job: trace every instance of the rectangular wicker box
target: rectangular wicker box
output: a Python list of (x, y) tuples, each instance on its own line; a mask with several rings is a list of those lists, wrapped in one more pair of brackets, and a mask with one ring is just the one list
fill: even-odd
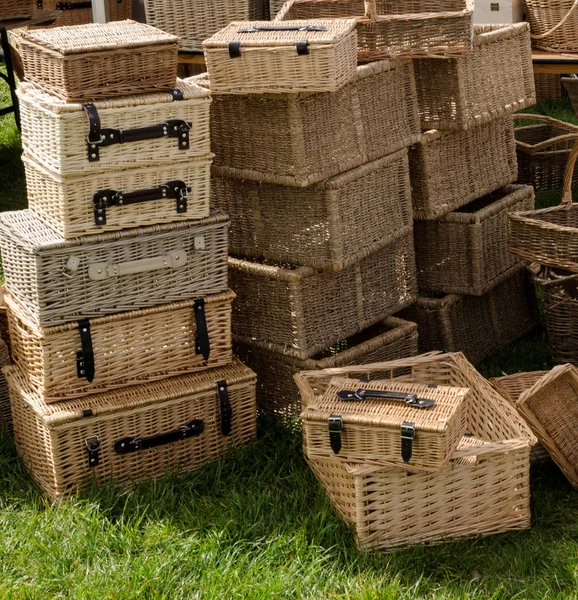
[(5, 368), (10, 390), (16, 449), (34, 479), (46, 495), (57, 498), (72, 494), (89, 481), (101, 483), (112, 481), (121, 486), (162, 476), (168, 472), (186, 472), (223, 455), (231, 448), (247, 444), (256, 437), (255, 374), (236, 360), (229, 365), (194, 374), (186, 375), (49, 405), (27, 386), (25, 379), (12, 367)]
[(536, 104), (534, 78), (531, 55), (530, 30), (528, 23), (517, 23), (509, 25), (481, 25), (474, 28), (475, 35), (473, 52), (469, 56), (444, 60), (416, 60), (414, 65), (421, 123), (423, 129), (467, 129)]
[(0, 21), (5, 21), (19, 19), (26, 19), (32, 16), (33, 8), (33, 4), (32, 0), (3, 0), (0, 4)]
[(96, 172), (174, 163), (208, 155), (211, 151), (209, 125), (211, 100), (209, 91), (191, 81), (176, 80), (176, 93), (166, 92), (134, 95), (91, 103), (98, 126), (91, 127), (91, 122), (82, 104), (65, 102), (48, 94), (31, 84), (22, 83), (17, 90), (21, 109), (22, 142), (25, 152), (46, 168), (62, 176), (85, 175)]
[[(35, 0), (37, 7), (42, 10), (52, 11), (57, 10), (61, 12), (56, 20), (55, 26), (67, 26), (88, 24), (93, 22), (93, 17), (92, 6), (84, 0), (60, 1), (62, 0)], [(132, 0), (108, 0), (108, 21), (119, 21), (132, 18)]]
[(300, 358), (308, 358), (380, 321), (414, 302), (417, 294), (413, 240), (410, 227), (400, 230), (400, 236), (385, 247), (352, 266), (338, 272), (318, 272), (310, 267), (276, 266), (259, 262), (251, 262), (229, 257), (229, 285), (237, 295), (233, 308), (233, 334), (247, 336), (276, 344)]
[(301, 412), (301, 401), (298, 389), (293, 378), (296, 373), (302, 371), (387, 361), (416, 355), (418, 351), (417, 324), (391, 317), (307, 359), (301, 359), (291, 354), (285, 353), (283, 347), (246, 336), (233, 336), (233, 347), (236, 355), (257, 374), (257, 407), (260, 412), (282, 418), (297, 418)]
[[(331, 93), (271, 94), (252, 94), (244, 96), (215, 95), (211, 107), (211, 144), (216, 166), (241, 171), (244, 179), (294, 186), (307, 186), (409, 146), (421, 139), (412, 62), (407, 60), (399, 61), (383, 61), (357, 66), (357, 77), (338, 91)], [(189, 80), (204, 86), (209, 86), (206, 74)]]
[[(38, 327), (18, 302), (6, 295), (14, 361), (33, 389), (48, 403), (75, 398), (224, 365), (232, 362), (231, 339), (231, 305), (235, 295), (229, 292), (128, 312), (46, 328)], [(81, 332), (87, 329), (89, 340), (83, 339)]]
[(189, 221), (125, 230), (66, 241), (29, 210), (0, 213), (0, 243), (6, 287), (10, 294), (20, 302), (38, 325), (43, 327), (137, 309), (223, 292), (227, 290), (227, 240), (228, 218), (216, 210), (209, 218), (199, 221)]
[(414, 210), (414, 218), (421, 220), (435, 220), (472, 201), (515, 181), (517, 177), (517, 166), (513, 124), (511, 117), (507, 116), (465, 131), (445, 132), (430, 130), (424, 133), (420, 142), (410, 150), (409, 158)]
[[(229, 215), (231, 222), (229, 252), (233, 255), (337, 271), (352, 265), (388, 244), (398, 236), (400, 230), (412, 226), (412, 208), (407, 151), (403, 150), (368, 163), (322, 182), (305, 188), (296, 188), (229, 177), (243, 173), (214, 167), (211, 188), (212, 204)], [(367, 215), (380, 215), (368, 226)]]
[(330, 92), (338, 90), (355, 78), (357, 62), (355, 20), (317, 20), (307, 24), (301, 21), (278, 24), (265, 21), (233, 22), (203, 42), (206, 63), (212, 92), (235, 94), (260, 93)]
[(510, 185), (476, 200), (435, 221), (416, 221), (414, 227), (418, 281), (418, 288), (424, 292), (463, 294), (480, 296), (490, 290), (501, 275), (514, 266), (518, 261), (508, 250), (508, 213), (534, 209), (534, 192), (532, 186), (518, 186)]
[(20, 37), (21, 56), (27, 81), (34, 83), (47, 92), (57, 97), (70, 102), (92, 101), (121, 96), (171, 90), (175, 88), (177, 73), (178, 38), (146, 25), (127, 20), (126, 21), (22, 31)]

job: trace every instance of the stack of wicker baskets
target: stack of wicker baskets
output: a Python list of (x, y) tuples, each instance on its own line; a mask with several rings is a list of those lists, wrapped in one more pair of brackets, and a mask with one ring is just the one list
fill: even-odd
[(233, 445), (248, 443), (256, 434), (255, 374), (232, 355), (231, 306), (235, 294), (227, 286), (227, 216), (209, 207), (210, 179), (209, 92), (193, 83), (176, 80), (177, 40), (172, 36), (129, 20), (115, 23), (27, 31), (22, 33), (22, 54), (29, 83), (20, 86), (24, 157), (30, 209), (0, 215), (0, 230), (13, 366), (6, 368), (16, 447), (40, 487), (53, 497), (72, 493), (88, 478), (125, 484), (172, 470), (189, 470), (221, 455)]

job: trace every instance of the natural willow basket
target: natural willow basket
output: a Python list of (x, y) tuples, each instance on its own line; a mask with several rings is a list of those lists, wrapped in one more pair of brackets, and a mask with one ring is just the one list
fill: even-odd
[[(275, 262), (309, 266), (318, 269), (337, 271), (354, 264), (385, 246), (398, 237), (400, 231), (412, 226), (412, 208), (407, 151), (404, 149), (308, 187), (297, 188), (240, 179), (243, 173), (214, 166), (211, 187), (212, 204), (229, 215), (231, 222), (229, 249), (230, 254)], [(380, 215), (369, 227), (365, 215)]]
[(416, 221), (414, 227), (418, 284), (420, 291), (481, 296), (490, 290), (501, 275), (513, 267), (519, 261), (508, 252), (508, 214), (534, 209), (534, 192), (532, 186), (510, 185), (476, 200), (435, 221)]
[(536, 102), (539, 103), (549, 100), (560, 100), (562, 97), (562, 86), (561, 77), (559, 74), (537, 73), (534, 76), (536, 95)]
[(156, 307), (44, 328), (39, 328), (21, 306), (7, 294), (7, 301), (14, 361), (33, 389), (48, 403), (75, 398), (228, 364), (232, 361), (231, 340), (231, 305), (235, 295), (231, 291)]
[[(55, 26), (67, 26), (88, 24), (93, 22), (93, 11), (91, 0), (75, 0), (63, 2), (59, 0), (35, 0), (38, 9), (51, 11), (58, 10), (59, 14), (55, 22)], [(131, 0), (108, 0), (108, 21), (120, 21), (132, 18), (132, 4)]]
[[(356, 78), (338, 91), (331, 93), (269, 94), (252, 94), (243, 96), (215, 95), (211, 107), (211, 144), (215, 157), (215, 165), (241, 172), (244, 179), (293, 186), (307, 186), (409, 146), (421, 139), (412, 62), (404, 61), (381, 61), (358, 66)], [(208, 76), (188, 80), (208, 87)]]
[(578, 52), (578, 4), (573, 0), (526, 0), (526, 13), (532, 32), (532, 39), (534, 47), (551, 52)]
[(358, 46), (358, 61), (369, 62), (386, 58), (408, 57), (413, 58), (433, 58), (463, 56), (472, 51), (474, 0), (442, 0), (434, 2), (427, 0), (336, 0), (288, 0), (275, 19), (279, 21), (298, 19), (355, 18), (357, 22)]
[(169, 472), (187, 472), (209, 461), (219, 458), (232, 448), (247, 444), (256, 437), (255, 374), (236, 360), (229, 365), (195, 373), (48, 405), (30, 388), (18, 370), (12, 367), (4, 368), (10, 390), (16, 449), (31, 475), (43, 492), (55, 498), (72, 494), (89, 481), (103, 483), (112, 481), (118, 485), (130, 485), (136, 482), (161, 477)]
[(199, 221), (189, 221), (125, 230), (70, 240), (66, 241), (29, 210), (0, 213), (0, 245), (7, 291), (22, 304), (36, 323), (42, 327), (159, 305), (227, 291), (227, 217), (216, 210), (209, 218)]
[[(530, 41), (530, 29), (527, 23), (518, 23), (510, 25), (484, 25), (474, 27), (474, 47), (472, 53), (464, 57), (446, 60), (415, 60), (414, 65), (421, 123), (423, 129), (466, 129), (490, 122), (497, 117), (512, 113), (535, 104), (536, 100)], [(481, 87), (479, 81), (485, 81)]]
[(32, 16), (33, 9), (33, 0), (2, 0), (0, 7), (0, 21), (6, 21), (18, 19), (26, 19)]
[(0, 338), (0, 431), (8, 432), (12, 432), (12, 420), (8, 387), (4, 374), (1, 370), (4, 367), (10, 365), (10, 356), (8, 347), (4, 340)]
[(515, 181), (517, 176), (517, 167), (513, 124), (510, 116), (505, 116), (491, 122), (465, 131), (443, 132), (436, 130), (429, 130), (422, 135), (422, 140), (410, 150), (410, 169), (414, 210), (414, 218), (420, 220), (435, 220), (468, 203)]
[(257, 407), (260, 412), (284, 419), (298, 417), (301, 412), (301, 399), (293, 376), (300, 371), (315, 370), (393, 360), (416, 355), (418, 351), (418, 341), (417, 324), (391, 317), (307, 359), (301, 359), (294, 355), (286, 353), (283, 347), (246, 336), (233, 336), (233, 347), (236, 355), (257, 374)]

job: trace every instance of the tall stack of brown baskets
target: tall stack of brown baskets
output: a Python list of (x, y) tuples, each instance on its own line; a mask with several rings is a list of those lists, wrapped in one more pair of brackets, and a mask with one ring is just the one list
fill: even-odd
[(72, 493), (88, 479), (126, 484), (173, 470), (187, 471), (226, 452), (232, 446), (248, 443), (256, 434), (255, 374), (231, 354), (231, 307), (235, 295), (227, 286), (227, 216), (209, 207), (210, 181), (209, 92), (191, 82), (176, 80), (178, 39), (149, 26), (125, 21), (22, 32), (22, 54), (28, 82), (20, 87), (23, 142), (29, 209), (0, 215), (0, 240), (5, 278), (13, 367), (6, 367), (16, 447), (38, 485), (54, 498)]

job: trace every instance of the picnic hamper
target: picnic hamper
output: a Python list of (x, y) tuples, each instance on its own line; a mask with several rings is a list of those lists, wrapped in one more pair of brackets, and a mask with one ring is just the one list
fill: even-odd
[(260, 412), (282, 418), (297, 418), (301, 412), (301, 399), (293, 376), (300, 371), (330, 368), (392, 360), (416, 355), (418, 351), (418, 339), (417, 324), (391, 317), (339, 343), (332, 346), (308, 359), (301, 359), (279, 346), (246, 336), (235, 335), (233, 339), (234, 353), (257, 374), (257, 407)]
[[(407, 60), (399, 61), (382, 61), (358, 66), (355, 79), (334, 93), (266, 94), (253, 94), (242, 96), (214, 95), (211, 107), (211, 147), (216, 156), (214, 164), (225, 169), (240, 171), (245, 179), (292, 186), (307, 186), (409, 146), (421, 139), (412, 62)], [(191, 80), (202, 86), (208, 86), (208, 76), (201, 76)]]
[(19, 19), (27, 19), (32, 15), (33, 5), (32, 0), (2, 0), (0, 7), (0, 22), (5, 21)]
[(464, 57), (445, 60), (415, 60), (414, 65), (421, 123), (423, 129), (468, 129), (535, 104), (536, 100), (530, 42), (530, 30), (527, 23), (516, 23), (509, 25), (483, 25), (474, 27), (474, 47), (472, 53)]
[(233, 333), (277, 344), (301, 359), (308, 358), (380, 321), (412, 303), (417, 296), (414, 251), (410, 228), (405, 227), (396, 240), (352, 266), (338, 272), (318, 272), (310, 267), (297, 267), (275, 265), (229, 257), (229, 284), (237, 296), (233, 309)]
[(526, 13), (532, 32), (532, 44), (537, 48), (551, 52), (578, 52), (578, 11), (576, 10), (578, 6), (574, 0), (526, 0)]
[(406, 57), (411, 58), (435, 58), (467, 55), (472, 49), (474, 0), (445, 0), (434, 2), (427, 0), (370, 0), (366, 2), (362, 0), (288, 0), (276, 17), (277, 21), (297, 19), (355, 18), (357, 22), (358, 58), (359, 62), (369, 62), (386, 58)]
[(43, 327), (125, 311), (147, 308), (162, 304), (224, 292), (227, 288), (227, 216), (215, 210), (207, 219), (136, 228), (69, 240), (65, 240), (29, 210), (0, 213), (0, 245), (7, 291), (22, 304), (37, 324)]
[[(298, 264), (326, 270), (340, 270), (355, 263), (385, 246), (398, 237), (400, 230), (412, 226), (412, 209), (407, 150), (402, 150), (373, 161), (317, 184), (304, 188), (296, 188), (229, 177), (233, 171), (214, 166), (211, 187), (212, 204), (229, 215), (231, 222), (229, 252), (233, 255), (284, 263)], [(368, 228), (366, 215), (379, 215)]]
[(336, 91), (356, 77), (356, 43), (355, 20), (318, 20), (306, 23), (300, 21), (278, 24), (265, 21), (235, 21), (203, 42), (206, 63), (212, 92), (233, 94), (264, 93), (325, 92)]
[(412, 147), (409, 154), (414, 218), (420, 220), (435, 220), (472, 201), (515, 181), (517, 173), (514, 133), (511, 117), (507, 116), (496, 119), (489, 123), (463, 131), (442, 132), (437, 130), (430, 130), (423, 133), (421, 141)]
[(231, 291), (220, 294), (92, 319), (87, 319), (46, 328), (39, 328), (22, 307), (7, 294), (7, 300), (14, 359), (14, 363), (24, 375), (30, 385), (47, 403), (89, 395), (223, 365), (232, 362), (231, 343), (231, 305), (235, 295)]
[(231, 448), (247, 444), (256, 437), (255, 376), (248, 368), (236, 361), (229, 365), (205, 371), (48, 405), (30, 388), (18, 370), (10, 367), (4, 368), (10, 390), (16, 449), (36, 483), (49, 496), (58, 498), (75, 493), (83, 485), (91, 481), (102, 483), (111, 481), (118, 485), (125, 485), (162, 476), (168, 472), (186, 472), (221, 456)]
[(128, 20), (103, 24), (95, 24), (22, 31), (20, 35), (21, 56), (27, 80), (52, 95), (69, 102), (93, 101), (128, 95), (172, 90), (176, 87), (178, 39), (152, 27)]
[(421, 291), (481, 296), (491, 289), (498, 278), (516, 264), (517, 259), (508, 252), (508, 214), (534, 209), (534, 192), (532, 186), (510, 185), (480, 198), (435, 221), (416, 221), (414, 225), (418, 286)]
[[(51, 11), (58, 10), (60, 14), (57, 18), (55, 24), (57, 26), (67, 26), (88, 24), (93, 22), (92, 2), (84, 0), (76, 0), (63, 2), (59, 0), (35, 0), (38, 9)], [(132, 4), (131, 0), (108, 0), (108, 21), (120, 21), (132, 18)]]

